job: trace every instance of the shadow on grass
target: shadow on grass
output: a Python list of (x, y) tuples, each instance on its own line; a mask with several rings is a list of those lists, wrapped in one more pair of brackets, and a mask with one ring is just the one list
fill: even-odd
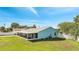
[(33, 40), (29, 40), (30, 42), (34, 42), (45, 41), (64, 41), (66, 39), (64, 38), (51, 38), (47, 39), (43, 39)]

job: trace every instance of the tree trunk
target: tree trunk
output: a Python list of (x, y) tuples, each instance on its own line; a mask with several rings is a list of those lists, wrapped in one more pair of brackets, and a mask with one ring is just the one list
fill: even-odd
[(77, 42), (77, 35), (75, 35), (75, 39)]
[(75, 30), (75, 39), (77, 42), (78, 30), (78, 24), (76, 22), (75, 27), (76, 27)]

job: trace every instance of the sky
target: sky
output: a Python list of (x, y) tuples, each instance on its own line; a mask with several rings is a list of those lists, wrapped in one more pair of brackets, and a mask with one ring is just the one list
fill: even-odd
[(51, 26), (55, 28), (56, 28), (59, 23), (64, 22), (72, 22), (74, 17), (77, 15), (79, 15), (79, 8), (77, 7), (0, 7), (0, 26), (3, 26), (5, 24), (6, 27), (9, 27), (12, 22), (14, 22), (18, 23), (22, 25), (29, 25), (27, 26), (35, 24), (38, 26)]

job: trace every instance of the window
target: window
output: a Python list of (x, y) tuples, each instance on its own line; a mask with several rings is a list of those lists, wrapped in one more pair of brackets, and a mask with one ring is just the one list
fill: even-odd
[(35, 38), (38, 38), (38, 34), (36, 32), (35, 34)]
[(56, 32), (55, 31), (54, 36), (56, 36)]

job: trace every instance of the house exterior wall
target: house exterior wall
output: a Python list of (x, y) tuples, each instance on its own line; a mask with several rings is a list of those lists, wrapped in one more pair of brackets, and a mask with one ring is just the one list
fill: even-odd
[[(75, 36), (67, 34), (63, 34), (63, 37), (67, 39), (75, 40)], [(77, 41), (79, 42), (79, 35), (77, 38), (78, 40)]]
[(78, 40), (77, 41), (79, 42), (79, 35), (77, 38)]
[[(49, 37), (51, 34), (52, 39), (53, 38), (57, 37), (58, 33), (56, 29), (54, 29), (51, 27), (48, 28), (39, 32), (38, 33), (38, 39), (45, 38)], [(55, 36), (55, 34), (56, 34), (56, 35)]]
[(62, 34), (64, 38), (69, 39), (74, 39), (74, 36), (67, 34)]
[[(75, 40), (75, 37), (73, 35), (67, 34), (62, 34), (63, 38), (70, 39), (68, 40), (72, 39), (70, 40)], [(78, 35), (77, 40), (79, 43), (79, 37)]]

